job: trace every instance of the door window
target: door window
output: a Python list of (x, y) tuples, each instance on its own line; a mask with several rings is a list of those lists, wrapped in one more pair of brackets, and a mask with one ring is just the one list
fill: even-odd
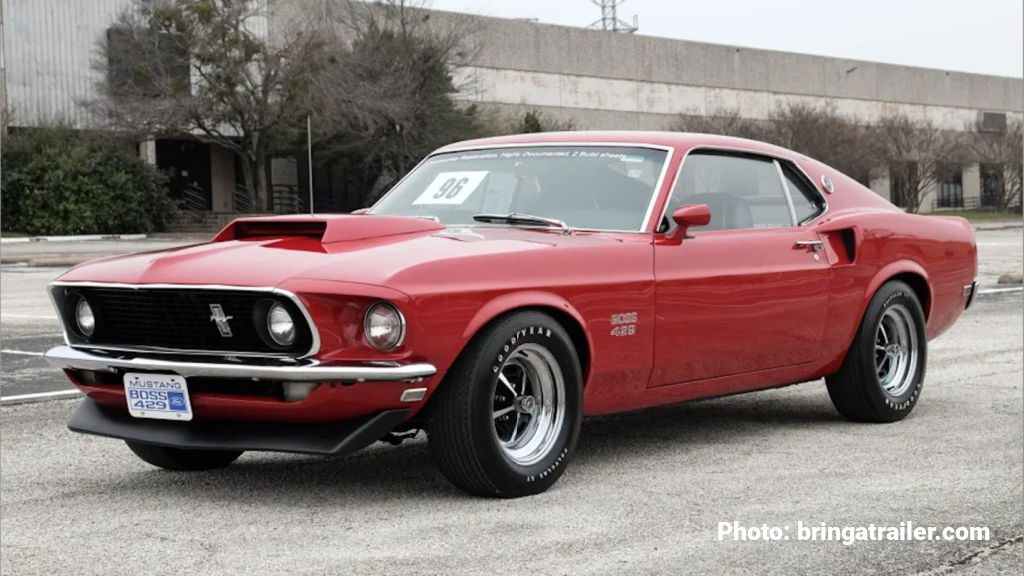
[(789, 227), (809, 220), (821, 213), (824, 203), (807, 182), (789, 163), (758, 156), (714, 152), (694, 151), (687, 156), (681, 168), (670, 198), (660, 230), (666, 233), (675, 227), (670, 215), (681, 206), (689, 204), (707, 204), (711, 211), (711, 223), (702, 230), (715, 230)]
[(675, 210), (685, 204), (707, 204), (711, 210), (711, 223), (701, 229), (714, 230), (791, 226), (792, 222), (784, 189), (773, 160), (754, 157), (693, 152), (685, 159), (671, 196), (666, 214), (668, 218), (668, 230), (675, 226), (670, 217)]

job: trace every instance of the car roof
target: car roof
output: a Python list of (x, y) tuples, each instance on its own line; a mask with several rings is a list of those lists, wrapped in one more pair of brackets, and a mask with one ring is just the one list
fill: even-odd
[(803, 155), (781, 147), (755, 140), (710, 134), (661, 131), (564, 131), (520, 134), (483, 138), (457, 142), (440, 148), (436, 152), (444, 152), (460, 149), (497, 147), (517, 145), (562, 143), (573, 144), (600, 143), (604, 144), (651, 145), (687, 149), (700, 146), (727, 148), (788, 158), (805, 158)]

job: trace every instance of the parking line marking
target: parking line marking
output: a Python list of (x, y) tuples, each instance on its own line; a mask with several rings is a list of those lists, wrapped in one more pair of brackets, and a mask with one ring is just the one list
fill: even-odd
[(33, 402), (37, 402), (52, 399), (73, 398), (82, 394), (78, 389), (66, 390), (47, 392), (24, 394), (9, 396), (0, 396), (0, 405), (10, 405)]
[(980, 295), (993, 294), (1004, 293), (1017, 292), (1024, 291), (1024, 286), (1016, 286), (1018, 287), (997, 288), (981, 290), (977, 293)]
[(45, 354), (41, 352), (26, 351), (7, 349), (0, 349), (0, 353), (31, 356), (42, 356)]

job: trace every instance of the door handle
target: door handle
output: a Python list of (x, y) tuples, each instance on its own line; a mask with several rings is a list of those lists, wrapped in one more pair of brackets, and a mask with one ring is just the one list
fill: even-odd
[(797, 247), (809, 249), (814, 252), (817, 252), (823, 249), (823, 240), (800, 240), (795, 243), (796, 248)]

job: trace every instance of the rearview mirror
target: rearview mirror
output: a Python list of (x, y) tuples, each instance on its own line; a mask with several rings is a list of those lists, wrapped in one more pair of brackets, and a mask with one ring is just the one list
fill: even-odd
[(688, 228), (696, 226), (705, 226), (709, 224), (711, 219), (711, 214), (710, 207), (705, 204), (696, 204), (692, 205), (683, 205), (672, 214), (672, 218), (678, 227), (669, 234), (669, 238), (673, 240), (681, 240), (687, 237)]

